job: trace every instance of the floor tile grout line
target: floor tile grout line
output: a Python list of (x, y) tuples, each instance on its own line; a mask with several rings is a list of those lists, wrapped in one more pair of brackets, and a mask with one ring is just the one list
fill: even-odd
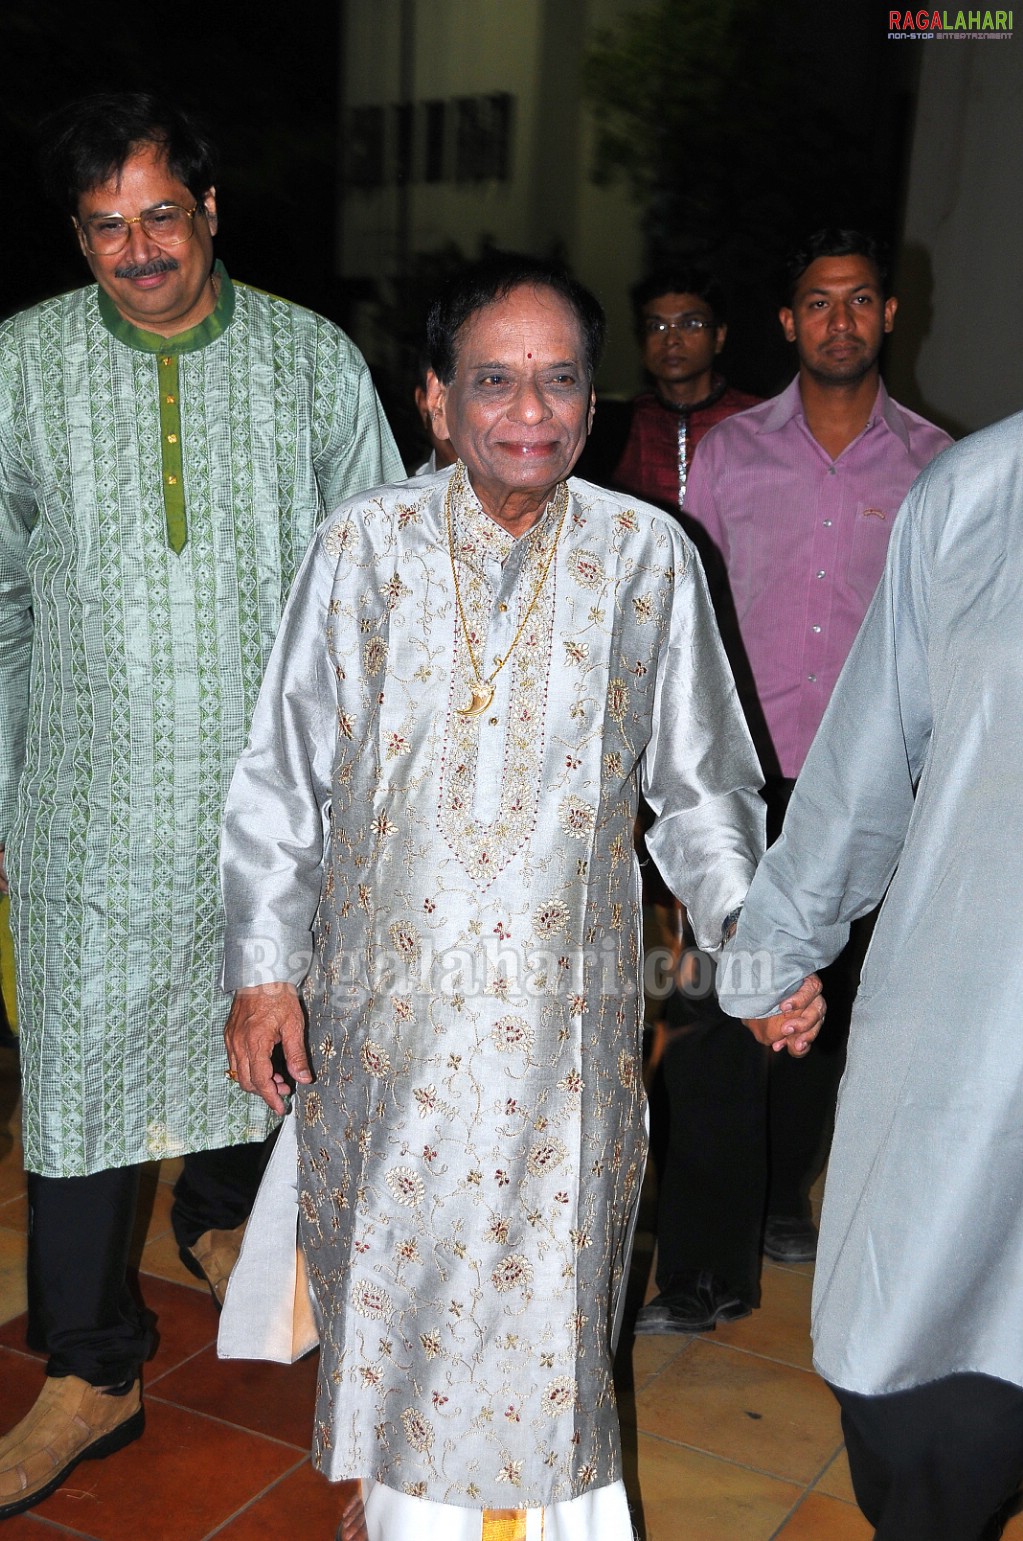
[[(817, 1481), (822, 1472), (842, 1447), (838, 1446), (823, 1468), (808, 1483), (799, 1477), (791, 1476), (730, 1457), (690, 1442), (674, 1440), (664, 1435), (637, 1428), (635, 1432), (659, 1444), (678, 1449), (687, 1450), (741, 1470), (766, 1477), (808, 1490), (812, 1483)], [(846, 1502), (837, 1498), (837, 1502)], [(828, 1497), (835, 1496), (824, 1494)]]
[[(177, 1411), (192, 1415), (254, 1437), (285, 1449), (301, 1452), (306, 1459), (310, 1453), (308, 1449), (293, 1442), (235, 1422), (227, 1418), (173, 1400), (168, 1397), (156, 1394), (147, 1397), (147, 1401), (173, 1408)], [(310, 1418), (310, 1446), (312, 1437), (312, 1418)]]
[[(42, 1365), (46, 1363), (45, 1356), (27, 1347), (20, 1347), (9, 1344), (0, 1344), (0, 1354), (8, 1352)], [(7, 1322), (0, 1324), (0, 1327), (8, 1325), (10, 1321), (16, 1320), (25, 1312), (19, 1312), (16, 1316), (9, 1318)]]
[[(216, 1344), (215, 1334), (209, 1341), (180, 1360), (160, 1370), (155, 1379), (151, 1379), (146, 1373), (146, 1363), (142, 1367), (143, 1388), (147, 1393), (162, 1382), (165, 1378), (191, 1363)], [(8, 1352), (44, 1365), (45, 1357), (30, 1349), (13, 1344), (0, 1343), (0, 1354)], [(10, 1322), (25, 1314), (23, 1310), (0, 1324), (0, 1330)], [(172, 1398), (164, 1396), (163, 1400), (173, 1402)]]
[(55, 1534), (71, 1537), (76, 1541), (99, 1541), (92, 1532), (80, 1530), (48, 1517), (36, 1514), (29, 1509), (14, 1517), (39, 1524), (39, 1535), (43, 1538), (51, 1528)]
[[(210, 1341), (173, 1365), (161, 1370), (154, 1380), (150, 1380), (143, 1372), (144, 1387), (147, 1392), (161, 1383), (167, 1376), (175, 1373), (194, 1361), (216, 1344), (216, 1335)], [(169, 1401), (173, 1399), (164, 1398)]]
[(816, 1379), (822, 1379), (812, 1365), (798, 1364), (760, 1350), (749, 1348), (744, 1345), (717, 1340), (708, 1345), (713, 1348), (725, 1350), (730, 1350), (772, 1363), (813, 1375)]
[[(707, 1334), (691, 1334), (680, 1352), (690, 1347), (695, 1342), (704, 1342), (708, 1348), (713, 1350), (738, 1353), (810, 1375), (819, 1380), (821, 1378), (813, 1366), (801, 1365), (761, 1351), (719, 1339), (713, 1339)], [(643, 1381), (644, 1390), (662, 1375), (666, 1369), (677, 1362), (679, 1354), (675, 1354)], [(637, 1393), (641, 1388), (634, 1384), (634, 1389)]]
[(200, 1541), (211, 1541), (215, 1537), (223, 1533), (226, 1528), (261, 1502), (283, 1482), (295, 1474), (309, 1460), (308, 1453), (287, 1471), (283, 1473), (214, 1528), (202, 1537)]
[(833, 1463), (844, 1446), (841, 1442), (829, 1458), (820, 1469), (776, 1530), (770, 1536), (766, 1541), (779, 1541), (785, 1528), (798, 1511), (806, 1502), (811, 1493), (818, 1492), (821, 1497), (830, 1499), (835, 1502), (843, 1503), (848, 1507), (856, 1508), (855, 1504), (849, 1505), (848, 1501), (838, 1498), (834, 1495), (822, 1493), (816, 1488), (816, 1484)]
[[(694, 1335), (687, 1335), (688, 1341), (680, 1344), (678, 1351), (665, 1360), (659, 1368), (651, 1372), (643, 1381), (642, 1389), (644, 1390), (653, 1385), (669, 1368), (677, 1363), (681, 1356), (690, 1349), (694, 1340)], [(632, 1389), (634, 1399), (639, 1393), (641, 1388), (636, 1382), (634, 1377)]]
[(139, 1278), (156, 1280), (162, 1283), (186, 1290), (193, 1294), (209, 1300), (210, 1298), (208, 1287), (204, 1284), (199, 1283), (168, 1276), (147, 1270), (139, 1266), (137, 1270)]
[(846, 1448), (843, 1438), (836, 1446), (831, 1455), (818, 1472), (809, 1486), (810, 1490), (821, 1492), (821, 1496), (828, 1497), (847, 1504), (851, 1503), (855, 1505), (855, 1497), (851, 1500), (841, 1498), (837, 1495), (825, 1493), (816, 1486)]
[(807, 1487), (788, 1511), (779, 1525), (766, 1540), (769, 1541), (784, 1541), (783, 1532), (790, 1522), (804, 1505), (811, 1490)]

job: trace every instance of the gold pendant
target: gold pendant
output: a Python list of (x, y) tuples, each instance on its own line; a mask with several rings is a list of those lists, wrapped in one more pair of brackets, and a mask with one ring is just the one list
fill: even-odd
[(487, 681), (481, 681), (475, 686), (471, 687), (471, 701), (466, 707), (456, 709), (457, 714), (466, 717), (475, 717), (481, 715), (490, 705), (493, 699), (495, 691), (494, 685)]

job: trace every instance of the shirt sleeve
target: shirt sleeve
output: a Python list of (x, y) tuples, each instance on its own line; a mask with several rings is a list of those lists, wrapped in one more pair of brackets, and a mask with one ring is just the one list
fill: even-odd
[(326, 511), (331, 512), (350, 496), (388, 482), (403, 480), (406, 474), (367, 365), (358, 349), (338, 328), (323, 322), (330, 329), (327, 338), (320, 337), (316, 370), (316, 409), (318, 418), (314, 464)]
[(236, 767), (226, 805), (221, 851), (221, 882), (226, 915), (224, 986), (226, 990), (279, 981), (301, 984), (312, 959), (312, 931), (321, 890), (337, 711), (334, 674), (327, 647), (328, 613), (335, 569), (317, 534), (308, 552), (290, 596), (262, 685), (247, 745)]
[(931, 558), (921, 537), (918, 511), (925, 492), (916, 488), (897, 519), (883, 578), (838, 682), (795, 788), (780, 840), (769, 851), (755, 876), (734, 938), (725, 951), (717, 982), (722, 1007), (731, 1015), (746, 1017), (767, 1015), (809, 972), (829, 964), (845, 946), (851, 923), (879, 904), (899, 863), (931, 734), (932, 720), (927, 655)]
[(30, 473), (17, 451), (14, 430), (17, 405), (6, 378), (7, 370), (0, 363), (0, 845), (6, 845), (14, 816), (17, 792), (24, 761), (33, 631), (31, 593), (27, 562), (30, 533), (38, 514), (35, 491)]
[(762, 778), (718, 632), (699, 559), (686, 542), (677, 567), (668, 638), (659, 662), (653, 713), (653, 729), (642, 766), (642, 792), (655, 817), (646, 835), (646, 846), (670, 888), (686, 907), (699, 945), (711, 952), (720, 948), (722, 920), (742, 901), (764, 844), (764, 807), (757, 790)]

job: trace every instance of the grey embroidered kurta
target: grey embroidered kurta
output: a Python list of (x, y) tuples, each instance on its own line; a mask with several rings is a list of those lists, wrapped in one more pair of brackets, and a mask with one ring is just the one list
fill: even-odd
[(301, 978), (315, 950), (305, 989), (316, 1084), (298, 1095), (300, 1232), (321, 1318), (321, 1369), (313, 1457), (331, 1478), (362, 1474), (419, 1497), (478, 1508), (556, 1503), (619, 1479), (621, 1457), (610, 1370), (610, 1320), (644, 1163), (639, 885), (632, 830), (640, 786), (657, 816), (647, 844), (709, 947), (746, 889), (762, 839), (758, 771), (710, 611), (701, 570), (676, 522), (651, 508), (576, 480), (547, 581), (538, 585), (559, 526), (553, 508), (519, 540), (485, 516), (470, 491), (453, 498), (453, 539), (466, 622), (484, 672), (507, 653), (492, 703), (479, 717), (460, 716), (474, 679), (456, 606), (444, 509), (450, 470), (352, 502), (321, 530), (297, 582), (228, 802), (223, 866), (228, 923), (227, 984)]
[(838, 955), (851, 921), (885, 898), (862, 973), (829, 1165), (815, 1278), (813, 1321), (816, 1366), (828, 1380), (858, 1393), (885, 1394), (958, 1372), (979, 1372), (1023, 1385), (1023, 966), (1020, 852), (1023, 847), (1021, 732), (1023, 706), (1023, 551), (1019, 538), (1023, 458), (1023, 417), (1016, 416), (949, 449), (916, 481), (898, 518), (884, 577), (799, 778), (781, 842), (770, 851), (751, 889), (725, 973), (751, 951), (775, 957), (774, 983), (722, 999), (735, 1013), (761, 1012), (813, 967)]
[(13, 318), (0, 329), (0, 843), (6, 843), (18, 955), (26, 1165), (47, 1175), (77, 1175), (155, 1157), (257, 1138), (266, 1130), (258, 1105), (225, 1082), (221, 1029), (226, 1010), (219, 984), (223, 929), (216, 866), (223, 801), (294, 572), (320, 519), (351, 492), (402, 472), (361, 356), (333, 324), (289, 304), (232, 283), (220, 268), (218, 305), (200, 326), (167, 340), (126, 324), (96, 286), (56, 298)]

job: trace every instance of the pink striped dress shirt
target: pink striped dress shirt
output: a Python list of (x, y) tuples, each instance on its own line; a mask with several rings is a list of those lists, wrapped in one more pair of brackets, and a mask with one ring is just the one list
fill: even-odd
[[(895, 516), (916, 475), (952, 441), (945, 432), (892, 400), (881, 382), (868, 425), (835, 461), (817, 442), (806, 424), (797, 377), (781, 395), (728, 419), (708, 432), (694, 455), (686, 492), (686, 510), (706, 531), (722, 556), (757, 702), (746, 705), (766, 773), (797, 776), (880, 577)], [(735, 668), (741, 687), (745, 669)]]

